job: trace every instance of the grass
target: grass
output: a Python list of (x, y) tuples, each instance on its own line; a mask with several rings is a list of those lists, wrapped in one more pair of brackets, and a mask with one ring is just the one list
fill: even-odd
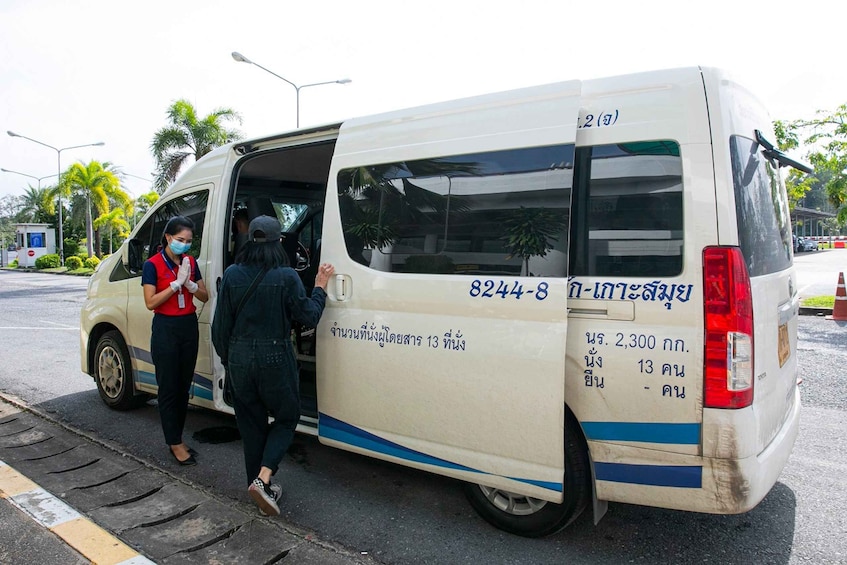
[(834, 308), (835, 295), (821, 295), (807, 298), (802, 300), (801, 304), (803, 307), (822, 308)]
[(73, 275), (88, 275), (92, 274), (95, 270), (84, 267), (80, 267), (82, 268), (67, 271), (66, 274)]

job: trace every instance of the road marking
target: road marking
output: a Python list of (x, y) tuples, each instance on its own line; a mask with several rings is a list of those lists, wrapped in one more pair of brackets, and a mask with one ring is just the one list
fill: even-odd
[(40, 323), (52, 324), (53, 325), (58, 326), (63, 329), (80, 329), (77, 327), (75, 328), (66, 324), (62, 324), (54, 322), (47, 320), (39, 320)]
[(38, 485), (4, 462), (0, 460), (0, 497), (5, 498), (42, 526), (56, 534), (67, 544), (91, 562), (103, 565), (153, 565), (154, 562), (141, 555), (114, 536)]
[(79, 327), (47, 327), (25, 326), (0, 326), (0, 330), (52, 330), (79, 331)]

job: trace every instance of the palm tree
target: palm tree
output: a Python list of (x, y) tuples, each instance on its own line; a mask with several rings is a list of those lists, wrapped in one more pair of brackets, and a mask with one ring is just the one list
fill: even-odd
[[(89, 256), (95, 255), (95, 228), (93, 218), (108, 214), (111, 210), (113, 203), (127, 210), (132, 210), (132, 202), (129, 196), (120, 187), (120, 181), (115, 170), (110, 163), (103, 163), (93, 160), (87, 164), (81, 163), (74, 163), (61, 177), (59, 188), (64, 196), (71, 200), (73, 209), (77, 213), (80, 206), (84, 208), (85, 218), (87, 251)], [(98, 244), (96, 250), (99, 257), (99, 225), (96, 236)]]
[(240, 132), (224, 128), (223, 122), (229, 120), (241, 123), (241, 116), (231, 108), (219, 108), (199, 120), (196, 110), (190, 102), (182, 98), (174, 102), (167, 110), (169, 124), (161, 129), (155, 134), (150, 147), (156, 162), (157, 172), (154, 186), (161, 193), (176, 177), (189, 156), (193, 156), (195, 162), (217, 147), (241, 138)]
[(29, 185), (23, 195), (19, 197), (21, 207), (16, 215), (17, 221), (28, 223), (51, 223), (55, 212), (55, 203), (49, 188), (35, 188)]
[(118, 235), (124, 238), (129, 234), (130, 226), (125, 217), (125, 212), (123, 208), (119, 207), (115, 207), (106, 213), (99, 216), (93, 223), (94, 228), (99, 229), (107, 227), (109, 231), (108, 237), (109, 243), (109, 254), (113, 254), (113, 235), (112, 233), (114, 229), (118, 230)]
[(132, 227), (135, 227), (137, 217), (141, 217), (159, 200), (159, 194), (155, 190), (141, 195), (135, 200), (134, 207), (134, 212), (132, 215)]

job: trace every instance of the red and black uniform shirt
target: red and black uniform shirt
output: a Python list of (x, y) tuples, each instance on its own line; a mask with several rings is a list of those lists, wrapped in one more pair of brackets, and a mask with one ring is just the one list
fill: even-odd
[[(144, 263), (141, 285), (154, 285), (157, 294), (170, 286), (170, 283), (177, 280), (179, 264), (174, 264), (164, 251), (159, 251)], [(171, 296), (161, 305), (154, 310), (155, 313), (170, 316), (182, 316), (195, 313), (196, 308), (193, 301), (193, 295), (183, 287)], [(202, 276), (195, 258), (189, 255), (182, 255), (180, 261), (185, 257), (189, 257), (191, 268), (190, 280), (197, 282), (201, 280)], [(185, 308), (179, 308), (178, 296), (181, 292), (184, 296)]]

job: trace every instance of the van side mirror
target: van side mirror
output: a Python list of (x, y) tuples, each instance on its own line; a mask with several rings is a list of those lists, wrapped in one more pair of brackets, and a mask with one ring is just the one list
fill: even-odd
[(126, 267), (131, 274), (136, 275), (142, 272), (143, 268), (143, 242), (138, 239), (131, 239), (127, 241), (127, 247), (128, 251), (127, 256), (127, 263)]

